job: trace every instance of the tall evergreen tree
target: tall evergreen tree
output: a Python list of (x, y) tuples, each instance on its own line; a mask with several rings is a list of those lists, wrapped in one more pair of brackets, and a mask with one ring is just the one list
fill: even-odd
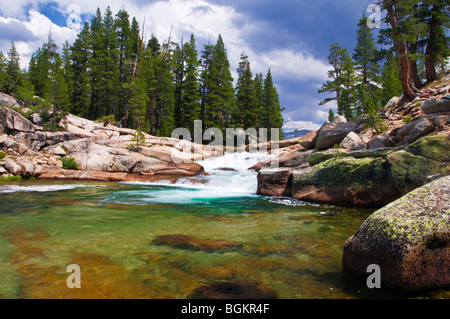
[(189, 128), (192, 132), (194, 128), (194, 121), (199, 120), (201, 115), (200, 104), (200, 98), (201, 100), (199, 84), (199, 69), (200, 63), (198, 56), (194, 34), (191, 34), (190, 42), (185, 45), (184, 48), (186, 60), (186, 64), (184, 73), (185, 75), (185, 79), (183, 83), (182, 97), (182, 127)]
[(243, 53), (241, 56), (241, 62), (239, 63), (239, 67), (237, 71), (238, 75), (236, 90), (236, 101), (237, 117), (235, 120), (237, 126), (241, 127), (245, 130), (249, 128), (256, 128), (258, 123), (258, 102), (256, 92), (254, 86), (253, 77), (250, 66), (250, 63), (247, 56)]
[(7, 60), (5, 56), (1, 50), (0, 53), (0, 91), (6, 91), (5, 84), (6, 86), (7, 80), (6, 82), (7, 76), (6, 70), (7, 64)]
[(115, 28), (118, 51), (118, 72), (119, 82), (122, 84), (119, 90), (118, 102), (119, 108), (117, 116), (121, 118), (125, 115), (125, 106), (127, 105), (129, 96), (129, 90), (122, 85), (131, 82), (132, 66), (132, 55), (136, 48), (130, 48), (130, 39), (132, 36), (130, 26), (129, 15), (125, 10), (121, 10), (116, 14), (116, 18), (114, 22)]
[(208, 70), (206, 80), (206, 85), (207, 89), (204, 107), (204, 124), (205, 128), (215, 127), (220, 129), (225, 130), (230, 122), (230, 116), (229, 116), (234, 100), (234, 95), (233, 80), (230, 69), (230, 64), (227, 56), (227, 52), (221, 35), (219, 35), (217, 42), (212, 51), (212, 56), (208, 66)]
[(411, 61), (408, 42), (416, 42), (422, 25), (418, 23), (417, 17), (414, 13), (417, 7), (418, 0), (383, 0), (382, 2), (383, 8), (387, 10), (387, 21), (391, 28), (383, 33), (390, 37), (400, 60), (400, 69), (399, 78), (401, 82), (404, 97), (411, 101), (417, 97), (418, 91), (414, 86), (410, 76), (411, 70)]
[(200, 93), (201, 97), (200, 104), (200, 119), (205, 123), (206, 116), (205, 111), (206, 113), (206, 98), (208, 94), (209, 83), (210, 79), (210, 66), (213, 54), (213, 50), (214, 46), (210, 44), (206, 44), (202, 52), (201, 63), (200, 86)]
[(427, 46), (426, 44), (425, 58), (426, 76), (428, 84), (429, 83), (438, 79), (437, 75), (436, 68), (439, 64), (443, 64), (446, 59), (450, 56), (450, 51), (448, 38), (444, 29), (450, 27), (450, 5), (448, 0), (427, 0), (422, 3), (424, 10), (421, 11), (425, 13), (425, 21), (428, 29)]
[(257, 107), (256, 106), (257, 118), (257, 123), (255, 128), (260, 129), (258, 128), (263, 128), (264, 111), (264, 78), (262, 73), (257, 73), (253, 81), (256, 99), (256, 103)]
[(91, 80), (90, 75), (90, 62), (92, 55), (92, 48), (90, 27), (88, 22), (85, 23), (77, 38), (71, 48), (72, 71), (73, 77), (73, 84), (71, 92), (71, 112), (77, 115), (88, 117), (90, 112), (89, 108), (91, 99), (91, 88), (90, 84)]
[(400, 70), (397, 59), (391, 55), (389, 55), (383, 67), (382, 72), (382, 86), (383, 84), (382, 93), (382, 99), (381, 101), (382, 105), (386, 105), (392, 97), (399, 96), (402, 94), (402, 88), (401, 83), (398, 76)]
[(367, 100), (367, 96), (370, 96), (373, 100), (378, 101), (380, 98), (380, 92), (379, 85), (380, 79), (379, 75), (380, 67), (377, 61), (377, 50), (375, 40), (371, 32), (371, 30), (367, 25), (367, 18), (364, 13), (358, 24), (357, 37), (357, 44), (354, 51), (353, 58), (355, 64), (355, 68), (359, 75), (357, 87), (358, 102), (357, 105), (357, 115), (360, 115), (366, 111)]
[(285, 109), (280, 107), (279, 96), (273, 82), (271, 71), (269, 68), (266, 78), (264, 82), (264, 94), (263, 99), (264, 105), (264, 110), (263, 114), (265, 115), (264, 122), (264, 128), (267, 128), (269, 130), (268, 135), (269, 140), (275, 138), (271, 134), (271, 129), (275, 128), (279, 128), (279, 137), (282, 138), (284, 133), (282, 132), (283, 120), (282, 113)]
[[(151, 97), (146, 118), (146, 121), (150, 123), (151, 134), (152, 133), (159, 136), (170, 136), (175, 127), (174, 114), (175, 100), (172, 73), (173, 54), (172, 43), (169, 35), (169, 40), (163, 44), (163, 49), (159, 52), (154, 52), (153, 60), (154, 72), (155, 77), (152, 84), (149, 87), (149, 96)], [(156, 41), (153, 41), (152, 45), (156, 45)]]
[(65, 114), (69, 112), (70, 106), (70, 100), (69, 89), (65, 78), (63, 62), (61, 58), (57, 52), (54, 57), (51, 65), (51, 69), (49, 73), (50, 91), (50, 95), (46, 98), (53, 106), (53, 119), (57, 113)]
[(340, 100), (338, 106), (338, 113), (345, 116), (348, 120), (355, 120), (358, 115), (362, 113), (362, 110), (357, 110), (357, 103), (358, 95), (357, 88), (358, 78), (354, 67), (354, 63), (350, 55), (347, 51), (343, 57), (342, 64), (342, 91)]
[(174, 64), (173, 68), (174, 84), (174, 93), (175, 103), (174, 107), (175, 125), (177, 127), (184, 127), (183, 118), (184, 108), (182, 99), (185, 77), (186, 57), (184, 49), (185, 45), (182, 40), (181, 47), (177, 44), (174, 51)]
[(349, 53), (348, 50), (336, 43), (331, 45), (328, 60), (333, 68), (328, 73), (328, 77), (332, 80), (329, 80), (321, 86), (317, 93), (323, 93), (330, 92), (335, 94), (335, 97), (327, 98), (320, 102), (320, 106), (332, 101), (336, 101), (338, 108), (338, 114), (351, 118), (353, 115), (354, 108), (356, 101), (356, 75), (353, 62)]
[(91, 99), (91, 114), (93, 118), (114, 114), (118, 114), (118, 101), (120, 89), (118, 63), (118, 56), (119, 56), (116, 39), (114, 20), (110, 8), (108, 7), (103, 18), (99, 8), (91, 23), (91, 36), (93, 53), (91, 61), (92, 92)]
[(22, 73), (20, 67), (20, 57), (15, 46), (14, 42), (11, 42), (10, 50), (8, 53), (8, 60), (6, 66), (6, 84), (4, 88), (5, 89), (5, 93), (10, 94), (14, 94), (17, 90), (17, 89), (21, 82), (22, 78)]

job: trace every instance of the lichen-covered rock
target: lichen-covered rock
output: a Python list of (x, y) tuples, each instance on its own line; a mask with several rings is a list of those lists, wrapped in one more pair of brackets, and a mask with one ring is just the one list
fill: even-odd
[(445, 176), (415, 190), (371, 215), (362, 225), (354, 236), (349, 239), (345, 244), (342, 262), (344, 268), (360, 276), (367, 276), (367, 267), (373, 263), (381, 267), (381, 284), (394, 288), (409, 291), (428, 290), (450, 287), (450, 176)]
[[(363, 150), (351, 152), (345, 151), (328, 150), (323, 152), (315, 152), (308, 156), (308, 162), (313, 167), (297, 169), (292, 169), (292, 176), (290, 180), (284, 175), (284, 180), (289, 180), (292, 186), (290, 194), (294, 198), (302, 200), (328, 204), (337, 204), (379, 207), (399, 198), (414, 189), (428, 183), (430, 176), (450, 174), (450, 139), (447, 135), (436, 136), (424, 137), (404, 148), (386, 148), (375, 150)], [(270, 183), (277, 184), (277, 182), (266, 179), (265, 187), (270, 189)]]
[(400, 128), (397, 133), (397, 137), (405, 143), (411, 143), (415, 141), (422, 136), (426, 135), (434, 130), (434, 126), (427, 118), (423, 118), (405, 125)]
[(333, 158), (320, 163), (306, 170), (300, 171), (294, 171), (292, 174), (292, 188), (291, 193), (293, 198), (308, 201), (329, 204), (353, 205), (362, 206), (382, 206), (394, 200), (400, 196), (399, 192), (390, 181), (390, 177), (389, 166), (386, 160), (382, 158), (364, 158), (358, 159), (351, 157), (345, 157), (341, 158)]

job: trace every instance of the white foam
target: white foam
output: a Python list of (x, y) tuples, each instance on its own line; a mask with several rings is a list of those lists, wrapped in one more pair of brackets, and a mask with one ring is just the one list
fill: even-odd
[(28, 186), (14, 185), (1, 185), (0, 188), (0, 193), (6, 193), (27, 192), (53, 192), (60, 191), (69, 190), (82, 187), (91, 187), (87, 185), (70, 184), (66, 184), (64, 185), (32, 185)]
[[(189, 203), (207, 200), (240, 197), (252, 197), (256, 196), (257, 188), (257, 172), (247, 170), (257, 163), (268, 158), (271, 155), (265, 154), (243, 152), (241, 153), (228, 153), (221, 157), (207, 159), (197, 163), (204, 167), (209, 176), (202, 177), (191, 180), (187, 179), (180, 179), (175, 184), (169, 181), (149, 182), (126, 182), (123, 184), (149, 186), (160, 186), (165, 188), (161, 189), (143, 190), (136, 200), (142, 202), (179, 203)], [(222, 170), (222, 168), (231, 169), (233, 170)]]

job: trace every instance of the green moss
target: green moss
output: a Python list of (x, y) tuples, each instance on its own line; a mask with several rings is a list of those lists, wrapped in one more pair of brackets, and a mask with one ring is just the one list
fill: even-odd
[(0, 152), (0, 160), (3, 160), (6, 156), (7, 155), (3, 152)]
[(70, 154), (70, 152), (66, 146), (65, 145), (61, 145), (61, 147), (64, 151), (66, 154)]
[(436, 136), (424, 137), (418, 140), (407, 147), (406, 151), (412, 154), (428, 158), (437, 161), (450, 162), (450, 137), (442, 135), (440, 136)]
[(22, 180), (22, 177), (20, 176), (8, 176), (6, 177), (0, 177), (0, 181), (8, 182), (11, 181), (18, 181)]
[(370, 185), (388, 183), (390, 178), (388, 167), (385, 159), (381, 158), (366, 158), (356, 159), (352, 157), (346, 157), (342, 158), (335, 158), (319, 163), (304, 174), (294, 177), (293, 182), (300, 185), (313, 185), (317, 186), (338, 185), (343, 185), (347, 186), (354, 185)]
[(409, 153), (405, 151), (400, 151), (390, 154), (387, 158), (391, 166), (391, 173), (394, 183), (398, 185), (407, 185), (420, 186), (427, 182), (429, 176), (450, 173), (450, 163), (446, 162), (441, 162), (430, 159), (426, 157), (418, 156)]

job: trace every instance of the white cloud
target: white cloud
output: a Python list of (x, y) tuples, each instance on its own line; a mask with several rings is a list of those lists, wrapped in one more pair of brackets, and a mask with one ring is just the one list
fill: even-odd
[(76, 39), (77, 31), (66, 27), (61, 27), (56, 25), (47, 17), (33, 9), (29, 11), (28, 19), (23, 21), (18, 19), (0, 17), (0, 23), (15, 23), (16, 25), (20, 25), (28, 30), (32, 34), (33, 39), (28, 41), (20, 40), (18, 41), (13, 38), (1, 41), (0, 44), (0, 50), (4, 52), (8, 52), (10, 48), (10, 42), (14, 41), (16, 48), (20, 55), (21, 61), (21, 67), (23, 68), (27, 67), (32, 54), (44, 43), (48, 41), (49, 32), (51, 31), (53, 39), (60, 49), (66, 40), (70, 43)]
[[(214, 44), (221, 33), (228, 52), (233, 77), (237, 81), (237, 69), (241, 53), (245, 52), (249, 57), (253, 74), (266, 72), (270, 67), (275, 82), (282, 82), (284, 86), (276, 84), (280, 97), (295, 103), (306, 104), (293, 111), (291, 110), (298, 106), (282, 103), (288, 110), (285, 116), (290, 115), (292, 119), (301, 119), (310, 118), (315, 122), (327, 121), (329, 105), (325, 107), (318, 107), (318, 101), (311, 101), (311, 96), (305, 96), (289, 87), (288, 82), (311, 86), (326, 81), (329, 65), (305, 51), (296, 51), (288, 47), (275, 49), (264, 52), (253, 50), (250, 42), (245, 36), (267, 28), (266, 22), (250, 19), (231, 6), (213, 4), (205, 0), (158, 0), (150, 2), (146, 0), (111, 0), (107, 2), (100, 0), (16, 0), (11, 4), (5, 0), (0, 0), (0, 12), (5, 18), (0, 17), (0, 21), (4, 20), (20, 23), (28, 29), (36, 39), (32, 41), (14, 41), (21, 57), (23, 67), (27, 66), (32, 53), (46, 42), (51, 25), (53, 38), (59, 47), (67, 40), (72, 44), (83, 22), (79, 18), (80, 14), (94, 14), (99, 7), (103, 14), (109, 4), (114, 15), (123, 8), (142, 25), (145, 19), (145, 36), (147, 41), (153, 33), (162, 42), (167, 40), (172, 27), (172, 41), (180, 42), (183, 37), (186, 42), (192, 32), (196, 37), (198, 49), (202, 49), (201, 45), (210, 42)], [(50, 3), (67, 19), (66, 26), (58, 26), (52, 23), (49, 18), (38, 12), (38, 4), (44, 5)], [(0, 40), (0, 50), (9, 51), (10, 41)], [(316, 127), (312, 122), (307, 127)]]

